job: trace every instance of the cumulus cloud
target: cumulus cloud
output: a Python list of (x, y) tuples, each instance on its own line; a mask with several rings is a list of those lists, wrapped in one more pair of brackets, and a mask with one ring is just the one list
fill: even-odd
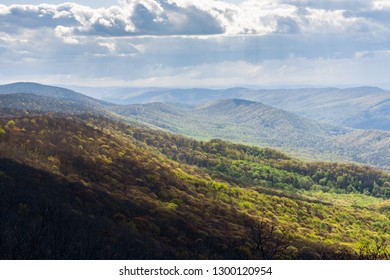
[[(354, 26), (357, 22), (361, 25), (370, 25), (362, 13), (354, 13), (345, 14), (352, 2), (356, 5), (360, 2), (360, 7), (366, 11), (377, 11), (390, 10), (390, 6), (387, 1), (374, 1), (367, 7), (367, 1), (326, 1), (327, 5), (334, 9), (328, 9), (319, 4), (325, 1), (290, 0), (265, 1), (252, 0), (246, 1), (239, 5), (235, 5), (220, 1), (200, 0), (196, 1), (180, 0), (120, 0), (119, 5), (106, 8), (94, 9), (72, 3), (57, 5), (41, 4), (36, 6), (32, 5), (22, 5), (0, 6), (0, 21), (3, 27), (3, 31), (16, 32), (18, 28), (27, 28), (31, 29), (45, 27), (55, 29), (60, 26), (65, 27), (75, 36), (88, 35), (112, 36), (167, 35), (201, 35), (224, 34), (258, 34), (262, 35), (272, 33), (295, 33), (299, 31), (316, 31), (329, 30), (344, 32), (347, 27)], [(387, 24), (382, 27), (387, 29)]]
[(54, 5), (42, 4), (37, 6), (31, 5), (12, 5), (8, 7), (2, 8), (0, 14), (0, 20), (2, 28), (2, 31), (13, 32), (18, 32), (21, 28), (32, 29), (41, 28), (43, 27), (54, 28), (59, 25), (69, 25), (67, 26), (78, 24), (77, 20), (72, 17), (70, 12), (63, 14), (63, 9), (65, 5), (56, 6)]
[(60, 26), (71, 28), (74, 35), (126, 36), (137, 35), (190, 35), (219, 34), (224, 32), (224, 30), (213, 16), (205, 11), (192, 6), (187, 8), (170, 1), (145, 0), (124, 1), (120, 6), (114, 6), (107, 8), (94, 9), (87, 7), (71, 3), (56, 5), (41, 4), (36, 6), (32, 5), (22, 5), (0, 6), (0, 21), (4, 27), (2, 29), (10, 32), (14, 32), (21, 28), (35, 29), (36, 28), (47, 27), (56, 28)]
[[(382, 67), (389, 62), (387, 51), (390, 44), (390, 1), (378, 0), (333, 0), (325, 1), (303, 0), (249, 0), (237, 5), (223, 1), (199, 0), (121, 0), (115, 6), (97, 9), (72, 3), (57, 5), (44, 4), (36, 5), (0, 5), (0, 63), (9, 75), (39, 73), (63, 78), (70, 73), (81, 77), (103, 81), (108, 77), (120, 81), (129, 80), (155, 82), (160, 79), (166, 83), (200, 82), (204, 84), (223, 83), (223, 79), (239, 84), (255, 84), (273, 82), (272, 77), (279, 77), (274, 81), (311, 81), (299, 77), (316, 73), (340, 80), (344, 71), (350, 80), (370, 77), (369, 73), (356, 71), (361, 65), (372, 70), (371, 77), (377, 72), (373, 66)], [(316, 78), (315, 81), (324, 82), (325, 78)]]

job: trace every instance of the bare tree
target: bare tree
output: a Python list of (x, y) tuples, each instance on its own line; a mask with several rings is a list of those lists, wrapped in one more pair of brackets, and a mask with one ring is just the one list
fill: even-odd
[(285, 229), (270, 222), (266, 221), (248, 221), (247, 224), (248, 230), (247, 232), (253, 257), (255, 258), (268, 259), (277, 259), (286, 258), (288, 253), (288, 248), (291, 246), (292, 240), (290, 236)]

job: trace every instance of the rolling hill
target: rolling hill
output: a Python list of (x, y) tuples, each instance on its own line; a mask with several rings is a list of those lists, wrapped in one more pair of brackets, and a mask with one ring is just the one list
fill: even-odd
[(150, 123), (163, 128), (186, 135), (202, 138), (220, 138), (238, 142), (256, 143), (259, 145), (264, 145), (276, 147), (289, 146), (294, 146), (299, 147), (312, 145), (324, 137), (332, 135), (332, 133), (346, 133), (348, 130), (327, 125), (323, 125), (297, 116), (287, 112), (255, 102), (237, 99), (232, 99), (228, 100), (220, 100), (204, 105), (197, 107), (188, 107), (177, 105), (158, 103), (153, 103), (142, 105), (133, 105), (119, 106), (114, 109), (119, 114), (131, 117), (135, 119)]
[(91, 114), (97, 116), (104, 116), (111, 119), (121, 121), (141, 127), (149, 127), (149, 125), (141, 122), (135, 122), (131, 119), (117, 114), (110, 109), (116, 105), (89, 97), (82, 94), (64, 88), (49, 86), (33, 83), (16, 83), (14, 84), (4, 85), (0, 86), (0, 108), (2, 108), (4, 114), (6, 110), (11, 114), (19, 114), (23, 111), (28, 111), (34, 113), (39, 113), (52, 112), (66, 114), (77, 114), (75, 115)]
[(255, 90), (243, 88), (235, 88), (219, 90), (203, 89), (151, 89), (143, 91), (134, 91), (128, 88), (128, 93), (122, 88), (119, 95), (114, 94), (117, 89), (113, 88), (110, 94), (104, 94), (100, 95), (103, 99), (124, 104), (133, 104), (137, 103), (145, 104), (155, 102), (165, 103), (198, 105), (221, 99), (244, 99), (258, 102), (297, 114), (303, 117), (322, 122), (331, 124), (363, 129), (372, 129), (389, 130), (390, 116), (389, 109), (390, 103), (390, 92), (379, 88), (371, 87), (361, 87), (344, 89), (334, 88), (323, 88), (281, 89), (269, 90), (263, 89)]
[(390, 98), (386, 98), (388, 99), (383, 100), (372, 106), (368, 109), (362, 112), (359, 112), (355, 115), (345, 120), (346, 124), (352, 127), (358, 127), (364, 129), (369, 129), (373, 128), (385, 130), (390, 131)]
[(95, 115), (108, 115), (109, 112), (100, 107), (95, 104), (90, 102), (86, 102), (79, 100), (75, 100), (67, 98), (64, 99), (62, 98), (46, 96), (40, 96), (35, 94), (29, 93), (15, 93), (11, 94), (0, 94), (0, 104), (1, 108), (32, 111), (41, 112), (51, 112), (73, 114), (85, 114), (89, 112)]
[(77, 101), (93, 106), (98, 107), (102, 107), (109, 104), (109, 103), (89, 97), (80, 93), (76, 92), (72, 90), (60, 87), (51, 86), (28, 82), (20, 82), (11, 84), (4, 85), (0, 85), (0, 94), (13, 94), (17, 93), (32, 94), (44, 97), (61, 99), (62, 100)]
[(309, 159), (336, 160), (351, 161), (373, 165), (386, 169), (390, 168), (390, 133), (386, 131), (374, 130), (356, 130), (348, 128), (325, 124), (303, 118), (291, 113), (284, 111), (259, 103), (245, 100), (232, 99), (215, 101), (208, 104), (196, 107), (169, 104), (155, 103), (139, 105), (124, 105), (113, 108), (116, 113), (177, 133), (201, 139), (208, 139), (219, 138), (240, 143), (277, 148), (303, 158)]

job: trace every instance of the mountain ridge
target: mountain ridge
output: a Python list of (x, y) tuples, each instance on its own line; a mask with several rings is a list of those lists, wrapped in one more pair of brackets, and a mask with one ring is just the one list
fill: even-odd
[[(390, 91), (375, 87), (362, 86), (353, 88), (313, 88), (291, 89), (255, 89), (239, 88), (221, 89), (217, 90), (213, 89), (163, 89), (147, 91), (136, 96), (136, 99), (126, 98), (126, 92), (121, 90), (122, 106), (125, 102), (129, 104), (140, 103), (145, 104), (150, 102), (177, 103), (195, 105), (204, 104), (214, 100), (238, 98), (258, 102), (294, 113), (304, 117), (323, 122), (336, 125), (347, 126), (354, 128), (388, 130), (386, 123), (390, 122), (390, 113), (384, 109), (373, 116), (369, 112), (382, 103), (386, 102), (385, 106), (389, 106)], [(106, 99), (108, 102), (115, 93), (113, 93)], [(375, 119), (375, 116), (379, 116), (379, 120)]]
[(28, 93), (29, 93), (41, 96), (77, 101), (92, 102), (96, 104), (107, 105), (110, 103), (90, 97), (85, 95), (66, 88), (53, 86), (45, 85), (39, 83), (29, 82), (18, 82), (16, 83), (8, 84), (4, 85), (0, 85), (0, 94)]

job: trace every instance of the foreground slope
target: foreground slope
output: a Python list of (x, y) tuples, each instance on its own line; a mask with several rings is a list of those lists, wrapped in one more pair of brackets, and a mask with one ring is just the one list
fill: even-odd
[(43, 115), (23, 112), (16, 117), (7, 112), (0, 119), (0, 160), (1, 212), (0, 237), (2, 259), (64, 258), (145, 259), (161, 258), (198, 259), (225, 258), (299, 259), (354, 258), (388, 258), (387, 244), (390, 220), (388, 199), (390, 195), (389, 173), (355, 165), (320, 163), (304, 163), (276, 151), (226, 143), (222, 141), (199, 142), (163, 132), (137, 128), (94, 116), (56, 115), (51, 113)]

